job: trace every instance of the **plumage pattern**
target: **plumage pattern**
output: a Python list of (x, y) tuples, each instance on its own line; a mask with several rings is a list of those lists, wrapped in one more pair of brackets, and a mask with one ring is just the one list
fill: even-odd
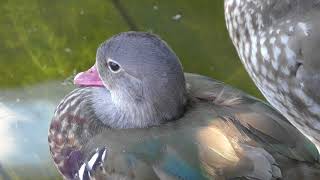
[(51, 124), (49, 132), (49, 139), (50, 151), (56, 165), (63, 176), (67, 179), (162, 179), (231, 179), (235, 178), (244, 179), (317, 179), (320, 175), (319, 155), (315, 146), (290, 124), (284, 117), (264, 103), (224, 84), (203, 76), (191, 74), (185, 74), (188, 90), (189, 102), (184, 116), (176, 121), (169, 122), (160, 126), (140, 129), (115, 129), (109, 128), (100, 121), (91, 110), (92, 106), (91, 97), (93, 92), (102, 87), (78, 88), (65, 97), (58, 106)]
[(238, 53), (241, 60), (252, 79), (271, 105), (279, 111), (296, 127), (307, 136), (320, 148), (320, 95), (319, 91), (320, 85), (320, 55), (319, 51), (320, 43), (320, 0), (225, 0), (224, 4), (226, 24), (232, 41)]

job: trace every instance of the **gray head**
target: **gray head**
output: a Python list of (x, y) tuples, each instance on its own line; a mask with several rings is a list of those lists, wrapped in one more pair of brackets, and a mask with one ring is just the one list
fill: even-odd
[[(114, 107), (113, 111), (117, 112), (117, 119), (121, 119), (121, 123), (117, 122), (114, 126), (123, 128), (134, 127), (142, 127), (159, 124), (171, 120), (177, 119), (183, 114), (186, 101), (186, 92), (184, 74), (179, 59), (166, 43), (157, 36), (149, 33), (137, 32), (125, 32), (114, 36), (100, 45), (97, 51), (96, 60), (96, 66), (100, 77), (104, 85), (110, 92), (112, 102)], [(100, 105), (98, 110), (102, 108)]]

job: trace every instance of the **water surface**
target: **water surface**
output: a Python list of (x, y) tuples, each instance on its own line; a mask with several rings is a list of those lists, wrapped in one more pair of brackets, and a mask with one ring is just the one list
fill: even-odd
[(48, 153), (47, 136), (48, 126), (55, 107), (60, 99), (73, 88), (66, 79), (77, 72), (87, 69), (93, 64), (97, 46), (106, 39), (119, 32), (131, 30), (147, 31), (159, 34), (172, 48), (181, 59), (185, 71), (206, 75), (225, 82), (243, 90), (257, 97), (261, 97), (242, 66), (229, 39), (225, 26), (223, 11), (223, 1), (200, 0), (196, 1), (172, 0), (155, 0), (125, 1), (113, 0), (105, 1), (92, 0), (88, 1), (82, 0), (55, 1), (43, 0), (31, 0), (26, 3), (18, 0), (0, 1), (0, 65), (1, 69), (0, 88), (0, 179), (59, 179)]

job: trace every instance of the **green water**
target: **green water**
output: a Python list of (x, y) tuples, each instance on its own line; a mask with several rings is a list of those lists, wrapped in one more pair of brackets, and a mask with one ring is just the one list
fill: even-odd
[[(33, 107), (32, 111), (40, 117), (38, 121), (44, 122), (41, 131), (37, 137), (43, 143), (38, 146), (44, 146), (43, 155), (39, 155), (41, 160), (31, 166), (19, 163), (19, 159), (15, 159), (15, 165), (7, 165), (7, 161), (0, 159), (4, 172), (12, 179), (59, 179), (51, 162), (47, 150), (46, 139), (47, 125), (50, 120), (50, 116), (57, 102), (69, 89), (59, 83), (75, 73), (86, 69), (94, 63), (96, 49), (98, 45), (106, 39), (117, 33), (130, 30), (149, 31), (160, 35), (173, 49), (180, 58), (185, 71), (202, 74), (223, 81), (258, 97), (262, 97), (248, 76), (238, 58), (229, 38), (225, 27), (223, 11), (223, 0), (200, 0), (196, 1), (174, 0), (148, 0), (130, 1), (106, 0), (102, 1), (96, 0), (67, 0), (63, 1), (35, 0), (22, 1), (14, 0), (0, 0), (0, 65), (1, 69), (0, 84), (0, 103), (10, 110), (17, 111), (33, 103), (44, 102), (50, 105), (43, 105), (49, 108), (46, 115), (42, 117), (42, 110)], [(59, 93), (52, 93), (52, 85), (46, 86), (52, 82), (57, 82), (55, 87)], [(45, 85), (42, 91), (42, 95), (36, 90)], [(26, 148), (30, 151), (39, 147), (34, 146)], [(25, 131), (32, 135), (36, 130)], [(23, 125), (22, 130), (27, 129)]]

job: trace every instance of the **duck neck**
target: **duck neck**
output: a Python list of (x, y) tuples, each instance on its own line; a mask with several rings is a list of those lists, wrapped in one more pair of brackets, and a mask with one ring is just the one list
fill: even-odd
[(143, 101), (131, 98), (131, 97), (122, 96), (121, 94), (113, 93), (104, 88), (96, 88), (92, 94), (92, 105), (95, 113), (98, 119), (108, 126), (112, 128), (139, 128), (157, 125), (161, 123), (162, 120), (160, 116), (158, 116), (156, 111), (153, 106)]

